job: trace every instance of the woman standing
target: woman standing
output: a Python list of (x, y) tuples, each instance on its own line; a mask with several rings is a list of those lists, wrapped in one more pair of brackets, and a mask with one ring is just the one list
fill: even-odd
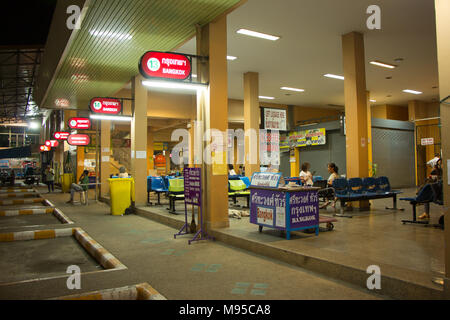
[(54, 192), (54, 186), (55, 174), (53, 168), (52, 168), (49, 166), (47, 166), (46, 173), (46, 185), (47, 183), (49, 193)]

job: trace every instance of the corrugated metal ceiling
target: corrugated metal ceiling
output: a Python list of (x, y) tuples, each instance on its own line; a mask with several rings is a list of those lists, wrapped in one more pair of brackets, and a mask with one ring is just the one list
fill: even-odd
[(53, 108), (62, 106), (73, 108), (85, 109), (89, 100), (96, 96), (108, 96), (120, 89), (130, 78), (138, 73), (138, 62), (143, 53), (149, 50), (169, 51), (174, 49), (192, 36), (195, 32), (195, 24), (207, 24), (240, 2), (240, 0), (92, 0), (87, 2), (88, 8), (80, 30), (78, 30), (62, 65), (57, 74), (45, 100), (40, 107), (45, 108)]

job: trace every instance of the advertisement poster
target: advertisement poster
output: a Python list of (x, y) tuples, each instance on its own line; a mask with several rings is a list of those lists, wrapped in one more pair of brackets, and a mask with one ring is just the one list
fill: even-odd
[(260, 130), (260, 161), (261, 165), (270, 165), (268, 164), (276, 165), (280, 165), (280, 135), (278, 131), (270, 132), (266, 130)]
[(320, 129), (313, 129), (304, 131), (296, 132), (292, 132), (290, 135), (291, 146), (296, 147), (300, 147), (317, 146), (326, 144), (326, 128)]

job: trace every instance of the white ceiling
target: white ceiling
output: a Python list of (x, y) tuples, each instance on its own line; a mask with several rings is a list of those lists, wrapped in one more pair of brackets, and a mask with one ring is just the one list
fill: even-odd
[[(371, 98), (377, 100), (377, 104), (387, 104), (406, 105), (409, 100), (418, 99), (428, 101), (439, 98), (439, 89), (431, 88), (438, 85), (434, 1), (430, 0), (250, 0), (228, 16), (228, 54), (239, 58), (229, 64), (229, 99), (243, 99), (243, 73), (250, 71), (260, 73), (260, 95), (276, 97), (275, 103), (307, 106), (326, 107), (330, 105), (344, 105), (344, 81), (326, 78), (322, 75), (329, 73), (343, 75), (341, 36), (352, 31), (363, 32), (365, 37), (367, 89), (371, 92)], [(382, 30), (369, 30), (366, 26), (366, 21), (369, 16), (366, 12), (368, 5), (378, 4), (381, 8)], [(282, 36), (280, 40), (274, 42), (241, 35), (235, 32), (241, 28)], [(393, 70), (377, 67), (368, 63), (373, 60), (378, 60), (400, 66)], [(195, 38), (179, 48), (178, 52), (195, 54)], [(286, 96), (286, 92), (279, 89), (284, 86), (306, 89), (305, 93), (294, 93), (290, 96)], [(423, 91), (424, 95), (415, 95), (403, 93), (404, 89)], [(393, 61), (397, 58), (404, 58), (400, 64)], [(393, 80), (386, 80), (386, 76), (392, 76)]]

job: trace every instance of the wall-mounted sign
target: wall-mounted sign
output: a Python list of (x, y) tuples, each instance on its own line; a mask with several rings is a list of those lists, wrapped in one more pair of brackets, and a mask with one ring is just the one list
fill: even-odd
[(434, 138), (425, 138), (421, 139), (421, 145), (423, 146), (434, 145)]
[(67, 140), (70, 134), (69, 132), (57, 132), (54, 134), (54, 138), (57, 140)]
[(51, 148), (45, 145), (44, 146), (40, 146), (40, 151), (43, 152), (48, 152), (52, 149)]
[(322, 128), (323, 129), (315, 129), (297, 132), (291, 132), (290, 137), (291, 146), (296, 147), (304, 147), (311, 146), (326, 145), (326, 129)]
[(154, 161), (155, 167), (166, 167), (166, 157), (163, 156), (165, 155), (160, 154), (156, 156)]
[(273, 130), (286, 131), (287, 129), (287, 114), (286, 110), (280, 109), (273, 109), (265, 108), (263, 109), (264, 119), (264, 129), (269, 130)]
[(52, 148), (57, 148), (59, 146), (59, 142), (56, 140), (48, 140), (45, 142), (45, 146)]
[(68, 144), (72, 146), (88, 146), (90, 143), (90, 137), (87, 135), (81, 134), (78, 134), (74, 135), (70, 135), (68, 138)]
[(120, 100), (119, 99), (111, 98), (93, 98), (90, 103), (90, 109), (93, 113), (104, 114), (113, 115), (117, 115), (121, 113), (122, 111), (122, 104)]
[(190, 58), (182, 54), (162, 52), (150, 51), (144, 54), (140, 61), (139, 66), (140, 73), (146, 78), (159, 78), (179, 80), (187, 80), (191, 75), (192, 70)]
[(77, 129), (86, 130), (91, 129), (91, 120), (88, 118), (72, 118), (70, 119), (69, 120), (69, 127), (72, 129)]
[(261, 173), (254, 173), (252, 177), (251, 184), (251, 186), (261, 187), (278, 188), (281, 177), (281, 173), (263, 173), (259, 172)]

